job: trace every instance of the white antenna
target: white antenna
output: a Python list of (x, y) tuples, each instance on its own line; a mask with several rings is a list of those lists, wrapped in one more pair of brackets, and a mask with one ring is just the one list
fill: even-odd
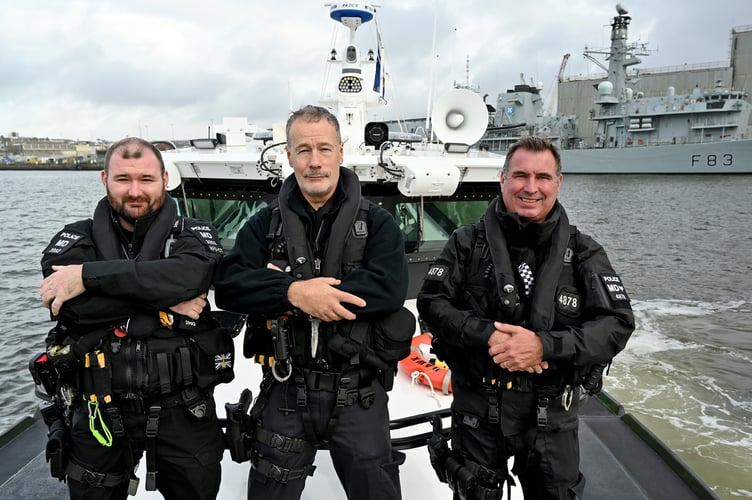
[[(429, 85), (427, 108), (425, 127), (425, 131), (429, 131), (429, 127), (433, 97), (433, 83), (434, 69), (436, 62), (436, 48), (437, 14), (436, 2), (434, 2), (434, 17), (432, 41), (431, 58)], [(430, 143), (432, 140), (433, 132), (431, 128), (431, 136), (428, 139)]]

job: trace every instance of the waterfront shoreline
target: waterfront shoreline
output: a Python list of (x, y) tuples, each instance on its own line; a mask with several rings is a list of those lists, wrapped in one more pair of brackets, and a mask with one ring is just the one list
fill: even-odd
[(20, 164), (0, 165), (0, 171), (69, 171), (96, 170), (103, 170), (103, 162), (98, 162), (96, 163), (90, 163), (69, 165), (49, 164), (34, 164), (30, 165)]

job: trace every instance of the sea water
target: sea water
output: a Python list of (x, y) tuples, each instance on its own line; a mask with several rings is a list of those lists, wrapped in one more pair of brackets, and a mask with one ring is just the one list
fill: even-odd
[[(607, 390), (686, 462), (721, 498), (742, 498), (752, 496), (752, 335), (752, 176), (566, 175), (560, 197), (572, 222), (603, 245), (629, 291), (638, 326), (624, 351), (615, 360), (605, 383)], [(27, 365), (32, 356), (43, 351), (45, 334), (53, 325), (38, 296), (41, 252), (63, 224), (91, 216), (97, 201), (105, 194), (97, 171), (4, 171), (0, 171), (0, 422), (0, 433), (34, 412), (37, 406)]]

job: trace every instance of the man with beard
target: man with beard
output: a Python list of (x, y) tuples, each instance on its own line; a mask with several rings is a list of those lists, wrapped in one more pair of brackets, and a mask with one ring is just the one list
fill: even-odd
[(563, 180), (559, 150), (546, 139), (527, 136), (509, 147), (500, 180), (501, 196), (493, 200), (480, 222), (457, 229), (428, 271), (417, 299), (417, 310), (434, 335), (434, 349), (452, 370), (452, 450), (448, 457), (438, 439), (429, 444), (433, 464), (441, 480), (449, 483), (457, 498), (471, 500), (501, 498), (505, 481), (509, 480), (507, 457), (514, 457), (513, 473), (518, 476), (525, 499), (581, 499), (586, 480), (579, 470), (578, 419), (580, 392), (596, 393), (604, 366), (624, 347), (635, 326), (629, 299), (602, 246), (570, 224), (565, 211), (557, 199)]
[[(178, 215), (175, 201), (165, 192), (168, 178), (160, 152), (148, 141), (129, 137), (112, 145), (106, 155), (101, 179), (108, 195), (98, 203), (92, 218), (69, 224), (50, 241), (41, 261), (44, 277), (38, 289), (43, 303), (57, 322), (47, 337), (47, 354), (59, 376), (57, 395), (67, 403), (58, 416), (69, 432), (65, 463), (52, 470), (55, 477), (68, 482), (71, 499), (124, 499), (139, 486), (134, 467), (146, 451), (146, 490), (159, 490), (167, 499), (215, 499), (220, 484), (220, 462), (224, 446), (213, 399), (213, 386), (232, 378), (232, 338), (214, 321), (206, 297), (215, 269), (223, 254), (214, 228), (204, 222)], [(229, 350), (230, 362), (212, 367), (217, 371), (208, 377), (197, 344)]]

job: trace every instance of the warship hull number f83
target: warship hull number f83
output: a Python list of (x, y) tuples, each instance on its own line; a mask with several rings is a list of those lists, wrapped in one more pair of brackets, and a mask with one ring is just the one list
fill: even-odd
[(726, 154), (709, 154), (705, 155), (699, 154), (695, 154), (691, 155), (691, 166), (705, 166), (709, 167), (722, 166), (733, 166), (733, 154), (728, 153)]

